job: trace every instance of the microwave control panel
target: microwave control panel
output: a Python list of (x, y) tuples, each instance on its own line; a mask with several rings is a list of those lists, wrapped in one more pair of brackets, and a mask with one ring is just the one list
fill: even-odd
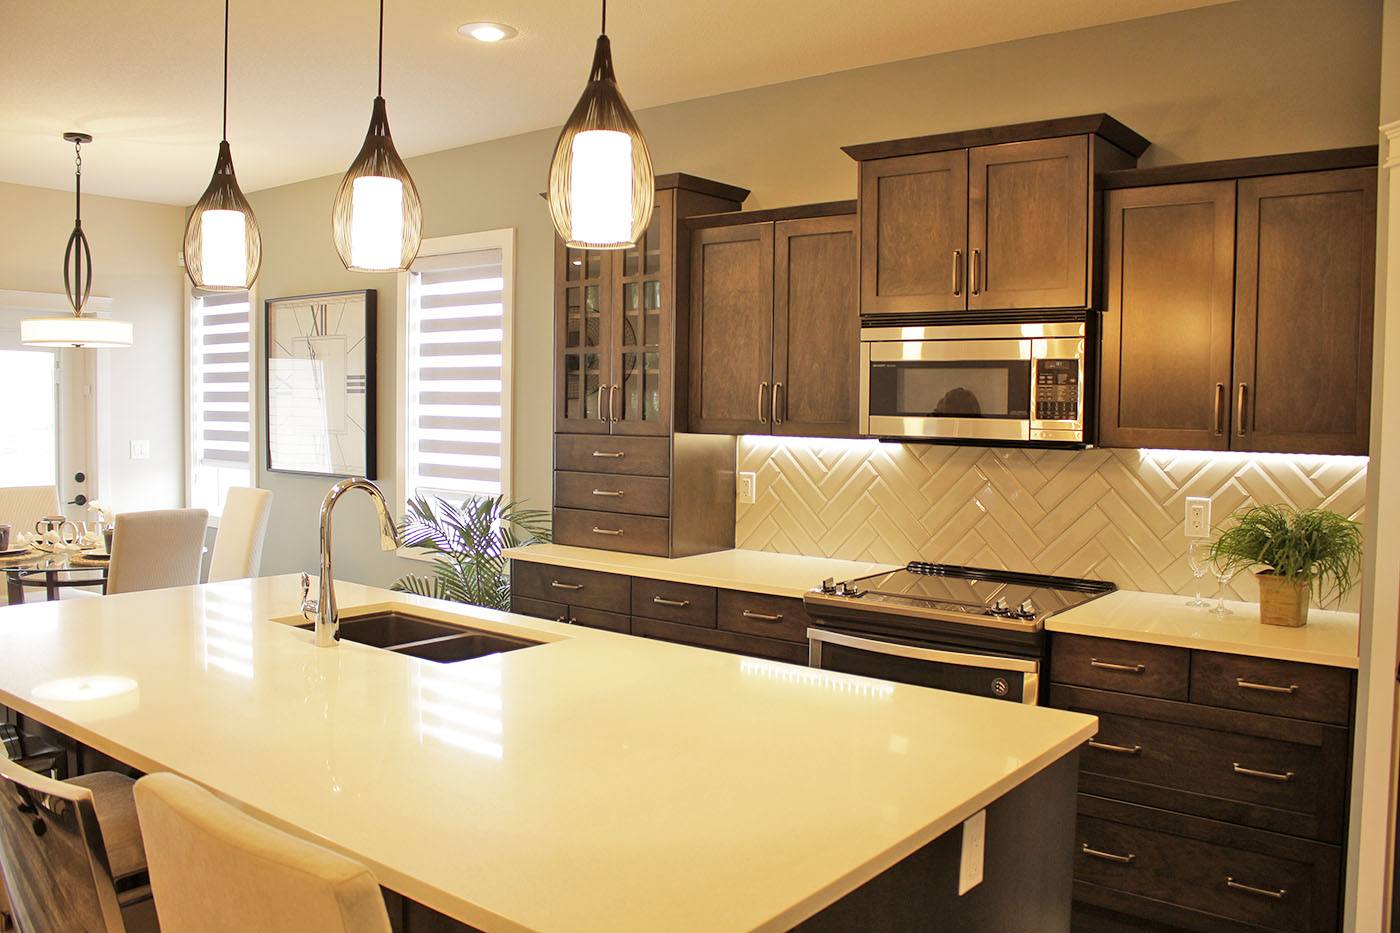
[(1040, 359), (1036, 361), (1035, 394), (1034, 403), (1035, 421), (1080, 421), (1080, 361), (1076, 359)]

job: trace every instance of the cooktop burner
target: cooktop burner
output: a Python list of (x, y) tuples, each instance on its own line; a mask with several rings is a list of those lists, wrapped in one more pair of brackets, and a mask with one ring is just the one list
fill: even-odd
[(808, 593), (803, 599), (816, 616), (823, 607), (840, 607), (845, 615), (858, 609), (886, 615), (965, 622), (978, 625), (1038, 631), (1046, 618), (1117, 589), (1114, 583), (913, 561), (903, 569), (841, 582), (828, 580), (819, 588)]

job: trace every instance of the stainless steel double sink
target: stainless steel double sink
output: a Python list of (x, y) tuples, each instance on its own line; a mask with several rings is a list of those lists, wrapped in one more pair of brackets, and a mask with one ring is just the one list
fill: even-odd
[[(453, 663), (547, 643), (543, 641), (507, 635), (486, 630), (446, 624), (439, 621), (395, 610), (381, 610), (355, 616), (343, 617), (338, 628), (340, 639), (439, 663)], [(314, 630), (314, 623), (305, 623), (295, 627), (305, 630)]]

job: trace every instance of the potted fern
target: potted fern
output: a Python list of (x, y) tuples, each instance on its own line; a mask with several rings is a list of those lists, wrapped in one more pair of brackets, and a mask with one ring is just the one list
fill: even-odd
[(518, 501), (507, 501), (504, 496), (469, 498), (458, 507), (440, 498), (420, 496), (408, 501), (408, 513), (399, 525), (402, 544), (436, 554), (432, 575), (406, 575), (392, 585), (393, 590), (508, 611), (511, 596), (506, 549), (549, 541), (549, 512), (525, 507)]
[(1321, 603), (1330, 586), (1330, 598), (1339, 599), (1354, 586), (1354, 570), (1360, 560), (1363, 546), (1360, 524), (1325, 509), (1296, 510), (1280, 505), (1255, 505), (1233, 513), (1234, 524), (1222, 532), (1210, 548), (1209, 558), (1224, 570), (1238, 570), (1263, 566), (1256, 574), (1260, 592), (1260, 620), (1266, 624), (1295, 627), (1306, 624), (1311, 594), (1315, 592)]

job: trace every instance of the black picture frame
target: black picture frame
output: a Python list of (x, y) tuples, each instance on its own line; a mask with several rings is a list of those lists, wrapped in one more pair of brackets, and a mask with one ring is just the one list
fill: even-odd
[[(358, 476), (373, 480), (377, 477), (377, 289), (363, 289), (298, 295), (273, 298), (264, 300), (263, 363), (264, 439), (266, 470), (275, 473), (336, 478)], [(364, 378), (363, 473), (335, 469), (324, 471), (278, 466), (274, 461), (274, 398), (272, 374), (275, 346), (288, 354), (275, 356), (280, 359), (295, 358), (287, 348), (278, 343), (278, 320), (275, 315), (310, 310), (307, 306), (321, 300), (343, 304), (354, 296), (362, 300), (361, 342), (364, 348)], [(344, 321), (332, 322), (332, 333), (342, 329)], [(347, 395), (351, 394), (347, 384)]]

